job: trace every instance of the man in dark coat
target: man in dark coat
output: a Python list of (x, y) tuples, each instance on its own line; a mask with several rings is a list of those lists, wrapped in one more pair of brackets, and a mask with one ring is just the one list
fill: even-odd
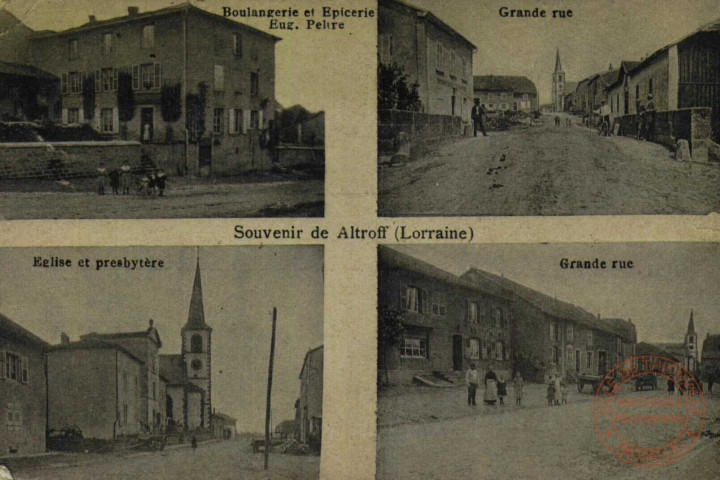
[(471, 119), (473, 120), (474, 132), (474, 136), (477, 137), (478, 132), (478, 128), (483, 132), (483, 136), (487, 136), (486, 127), (485, 129), (483, 118), (485, 113), (483, 107), (479, 103), (479, 99), (475, 99), (473, 107), (471, 113)]

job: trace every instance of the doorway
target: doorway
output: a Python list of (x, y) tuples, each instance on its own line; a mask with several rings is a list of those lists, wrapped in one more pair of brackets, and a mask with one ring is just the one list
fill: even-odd
[(598, 354), (598, 375), (603, 376), (607, 373), (607, 353), (604, 351), (599, 351)]
[(152, 143), (154, 136), (154, 107), (142, 107), (141, 110), (141, 127), (140, 132), (141, 138), (143, 143)]
[(453, 335), (453, 371), (463, 371), (463, 365), (462, 352), (463, 348), (462, 341), (462, 336), (458, 335)]

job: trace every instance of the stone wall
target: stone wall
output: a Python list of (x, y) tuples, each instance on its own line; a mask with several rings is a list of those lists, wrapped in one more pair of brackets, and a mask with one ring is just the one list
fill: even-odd
[(283, 167), (299, 167), (324, 168), (325, 162), (325, 149), (321, 147), (285, 146), (280, 146), (276, 148), (276, 160), (279, 165)]
[(454, 136), (459, 136), (463, 134), (463, 123), (460, 118), (446, 115), (436, 115), (417, 112), (394, 110), (379, 110), (378, 115), (378, 154), (383, 155), (390, 155), (396, 152), (398, 148), (398, 137), (401, 133), (405, 133), (409, 142), (414, 145), (420, 141), (433, 140)]
[(142, 147), (139, 142), (119, 141), (107, 142), (6, 143), (0, 145), (0, 179), (27, 179), (34, 178), (61, 179), (94, 176), (101, 162), (109, 169), (119, 168), (125, 161), (135, 169), (140, 167), (142, 151)]
[[(674, 148), (679, 139), (684, 139), (688, 141), (694, 160), (703, 162), (707, 161), (709, 143), (713, 133), (712, 120), (712, 109), (705, 107), (656, 112), (654, 126), (654, 142)], [(619, 133), (622, 135), (636, 137), (638, 128), (638, 116), (630, 114), (616, 118), (615, 122), (620, 124)]]

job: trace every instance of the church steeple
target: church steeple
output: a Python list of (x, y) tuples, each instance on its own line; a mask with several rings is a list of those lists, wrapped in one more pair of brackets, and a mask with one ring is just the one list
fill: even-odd
[(201, 330), (210, 328), (205, 322), (202, 288), (201, 275), (198, 255), (196, 264), (196, 268), (189, 310), (188, 319), (183, 329)]
[(695, 334), (694, 321), (693, 314), (693, 310), (691, 309), (689, 322), (688, 325), (687, 334)]
[(556, 60), (554, 73), (559, 73), (563, 72), (561, 62), (559, 51), (559, 47), (556, 50)]

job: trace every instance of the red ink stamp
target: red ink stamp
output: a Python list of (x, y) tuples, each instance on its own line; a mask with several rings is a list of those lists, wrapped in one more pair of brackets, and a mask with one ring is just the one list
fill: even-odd
[[(700, 383), (679, 362), (655, 355), (643, 355), (628, 358), (613, 367), (604, 377), (596, 391), (593, 408), (595, 429), (601, 441), (609, 452), (619, 459), (635, 466), (656, 467), (673, 463), (689, 452), (701, 435), (705, 417), (705, 401)], [(650, 391), (639, 391), (642, 385), (657, 385)]]

